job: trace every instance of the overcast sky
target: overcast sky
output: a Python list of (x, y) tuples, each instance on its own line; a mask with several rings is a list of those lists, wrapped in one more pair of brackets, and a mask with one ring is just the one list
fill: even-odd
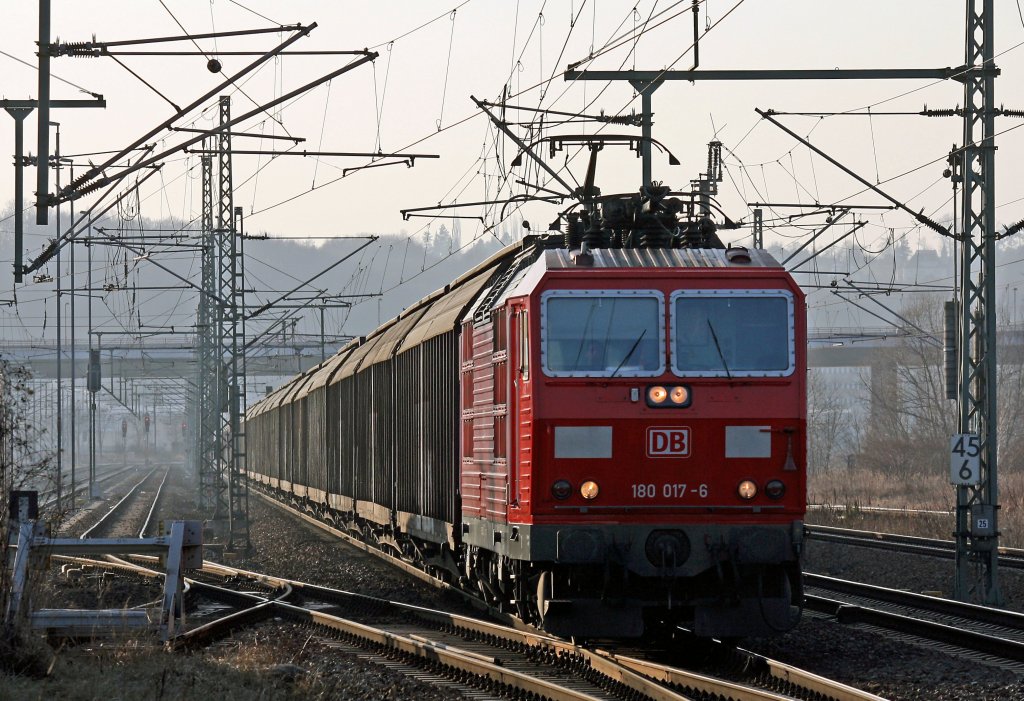
[[(495, 101), (508, 88), (512, 104), (574, 112), (617, 114), (640, 106), (628, 84), (566, 83), (560, 74), (572, 62), (588, 69), (687, 69), (693, 62), (691, 2), (548, 1), (384, 2), (271, 2), (263, 0), (53, 0), (52, 36), (63, 41), (110, 41), (198, 33), (317, 23), (319, 27), (293, 47), (304, 51), (372, 48), (380, 57), (267, 114), (260, 114), (236, 128), (249, 132), (304, 137), (297, 149), (431, 153), (441, 158), (343, 175), (343, 168), (366, 164), (366, 159), (236, 156), (236, 204), (245, 208), (248, 229), (295, 237), (407, 231), (411, 236), (426, 226), (451, 225), (450, 209), (437, 219), (402, 220), (399, 209), (521, 193), (522, 185), (498, 191), (498, 154), (507, 160), (516, 152), (471, 103), (470, 95)], [(707, 142), (717, 136), (728, 150), (720, 200), (732, 219), (749, 218), (747, 201), (882, 203), (860, 185), (754, 114), (754, 108), (799, 111), (913, 112), (962, 104), (961, 83), (914, 80), (910, 81), (664, 84), (654, 96), (655, 136), (683, 162), (672, 168), (662, 154), (654, 158), (654, 177), (682, 190), (705, 166)], [(817, 0), (705, 0), (700, 7), (700, 68), (956, 67), (964, 62), (963, 0), (863, 0), (854, 3)], [(118, 149), (171, 116), (171, 104), (186, 105), (218, 83), (205, 64), (215, 55), (229, 75), (254, 59), (220, 52), (271, 49), (289, 35), (277, 32), (249, 37), (197, 40), (204, 56), (159, 57), (121, 56), (120, 60), (152, 85), (152, 91), (111, 58), (54, 58), (53, 98), (88, 98), (62, 79), (107, 98), (106, 110), (56, 110), (50, 118), (61, 123), (62, 153), (75, 155), (76, 171), (104, 157), (80, 155)], [(960, 119), (878, 115), (781, 118), (788, 126), (911, 206), (939, 219), (952, 212), (950, 183), (942, 177), (945, 153), (963, 138)], [(35, 64), (36, 3), (7, 1), (0, 31), (0, 90), (5, 98), (36, 98), (37, 89)], [(350, 57), (293, 55), (270, 61), (230, 90), (236, 116), (344, 65)], [(198, 158), (178, 152), (168, 157), (162, 173), (142, 187), (142, 215), (193, 220), (199, 212)], [(1024, 64), (1024, 23), (1015, 0), (996, 2), (997, 101), (1019, 110)], [(1004, 225), (1024, 218), (1024, 184), (1021, 154), (1024, 120), (1001, 117), (997, 171), (998, 220)], [(858, 234), (859, 243), (876, 249), (901, 236), (912, 245), (939, 246), (939, 239), (902, 213), (864, 214), (871, 224)], [(634, 191), (639, 184), (640, 162), (624, 148), (610, 148), (601, 153), (597, 180), (604, 193)], [(485, 220), (462, 222), (464, 240), (488, 235), (486, 226), (499, 223), (500, 209), (459, 210)], [(539, 229), (555, 218), (556, 205), (532, 204), (508, 216), (516, 228), (524, 217)], [(558, 154), (551, 165), (582, 181), (586, 160)], [(234, 148), (287, 149), (289, 142), (238, 138)], [(778, 225), (768, 235), (793, 246), (807, 231)], [(177, 124), (209, 128), (217, 113), (195, 110)], [(13, 171), (0, 170), (0, 203), (13, 198)], [(128, 48), (195, 51), (193, 42)], [(35, 117), (26, 121), (26, 152), (35, 152)], [(185, 137), (165, 132), (157, 148), (168, 148)], [(0, 136), (13, 154), (13, 119)], [(34, 233), (26, 247), (38, 251), (46, 236)], [(596, 129), (590, 124), (560, 128), (564, 134)], [(605, 133), (639, 133), (633, 127), (604, 127)], [(36, 175), (29, 169), (26, 189), (30, 198)], [(1014, 267), (1000, 275), (1020, 276)]]

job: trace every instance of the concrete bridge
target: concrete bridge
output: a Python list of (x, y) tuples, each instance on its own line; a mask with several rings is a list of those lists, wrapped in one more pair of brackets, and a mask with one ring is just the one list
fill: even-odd
[[(909, 335), (922, 336), (916, 330), (911, 333), (892, 327), (848, 328), (812, 329), (808, 340), (809, 366), (824, 368), (833, 367), (866, 368), (891, 363), (890, 351), (905, 343)], [(181, 337), (171, 341), (151, 341), (113, 344), (103, 343), (100, 352), (102, 377), (106, 380), (113, 377), (142, 379), (163, 378), (195, 378), (195, 360), (194, 343), (191, 337)], [(329, 357), (350, 337), (326, 338), (322, 350), (319, 336), (296, 337), (261, 345), (248, 353), (246, 358), (247, 374), (251, 376), (291, 376), (319, 363), (323, 354)], [(52, 379), (56, 377), (56, 344), (51, 341), (27, 342), (0, 342), (0, 357), (31, 367), (35, 379)], [(1024, 327), (1007, 327), (999, 332), (1000, 362), (1021, 362), (1024, 357)], [(84, 378), (87, 370), (88, 349), (79, 347), (74, 358), (75, 377)], [(941, 338), (932, 338), (927, 354), (934, 363), (942, 363)], [(64, 345), (62, 374), (66, 378), (72, 374), (71, 356), (68, 343)]]
[[(165, 341), (103, 344), (100, 348), (101, 376), (105, 382), (114, 377), (143, 379), (164, 378), (193, 379), (196, 374), (195, 344), (190, 336), (174, 341)], [(330, 358), (350, 337), (327, 337), (322, 351), (319, 336), (262, 344), (246, 354), (247, 374), (251, 376), (292, 376), (321, 362), (322, 353)], [(36, 379), (55, 379), (57, 374), (57, 350), (54, 341), (9, 342), (0, 342), (0, 358), (28, 366)], [(88, 348), (78, 346), (73, 358), (68, 343), (63, 343), (61, 376), (68, 379), (73, 373), (76, 378), (86, 378), (89, 356)]]

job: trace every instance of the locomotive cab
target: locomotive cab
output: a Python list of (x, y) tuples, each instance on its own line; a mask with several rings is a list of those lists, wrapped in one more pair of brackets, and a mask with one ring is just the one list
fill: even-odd
[(685, 624), (701, 635), (744, 636), (777, 633), (796, 624), (792, 605), (799, 600), (799, 560), (804, 510), (805, 370), (803, 298), (799, 288), (770, 255), (758, 249), (738, 258), (721, 249), (592, 250), (582, 259), (565, 249), (548, 249), (517, 273), (490, 311), (478, 306), (463, 328), (463, 361), (463, 540), (497, 574), (506, 572), (513, 600), (533, 598), (536, 608), (529, 613), (550, 632), (594, 636), (639, 636), (653, 625)]

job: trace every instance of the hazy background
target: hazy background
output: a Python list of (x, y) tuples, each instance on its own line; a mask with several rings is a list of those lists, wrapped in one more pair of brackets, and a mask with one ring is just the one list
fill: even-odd
[[(508, 91), (511, 104), (593, 114), (627, 113), (640, 105), (628, 84), (565, 83), (560, 74), (572, 62), (589, 69), (691, 67), (691, 2), (494, 2), (282, 3), (232, 0), (75, 2), (53, 0), (52, 35), (66, 41), (134, 39), (194, 33), (267, 27), (292, 22), (320, 24), (295, 50), (375, 49), (380, 58), (236, 128), (247, 132), (305, 137), (298, 149), (433, 152), (441, 159), (341, 174), (366, 159), (236, 156), (235, 204), (244, 207), (247, 232), (298, 240), (247, 242), (247, 272), (253, 290), (288, 289), (361, 244), (360, 235), (383, 236), (316, 284), (328, 293), (381, 293), (351, 309), (325, 312), (327, 333), (360, 334), (524, 232), (523, 219), (539, 230), (556, 217), (557, 205), (533, 204), (501, 213), (500, 206), (458, 210), (481, 219), (453, 220), (449, 209), (436, 218), (402, 221), (400, 208), (510, 196), (524, 191), (516, 177), (540, 178), (533, 167), (502, 180), (515, 150), (472, 105), (469, 95), (495, 100)], [(717, 136), (728, 150), (720, 200), (732, 219), (750, 221), (749, 201), (878, 203), (882, 201), (753, 113), (755, 107), (794, 111), (872, 110), (874, 116), (782, 117), (786, 124), (917, 210), (944, 221), (953, 214), (951, 183), (942, 177), (947, 151), (961, 140), (961, 119), (879, 115), (960, 105), (963, 87), (954, 81), (784, 82), (780, 83), (666, 83), (654, 96), (655, 134), (684, 164), (670, 168), (664, 155), (655, 155), (654, 177), (683, 190), (706, 166), (706, 143)], [(963, 64), (963, 3), (959, 0), (866, 0), (857, 4), (800, 0), (708, 0), (701, 5), (701, 68), (941, 67)], [(73, 156), (76, 172), (135, 138), (171, 115), (170, 105), (109, 58), (61, 58), (51, 61), (54, 75), (107, 98), (106, 110), (55, 110), (51, 118), (61, 123), (61, 152)], [(818, 261), (819, 276), (801, 275), (811, 294), (812, 324), (875, 325), (826, 289), (833, 278), (898, 284), (922, 281), (900, 262), (919, 249), (942, 252), (943, 240), (902, 213), (863, 212), (868, 225), (848, 240), (851, 251), (841, 266)], [(196, 296), (189, 289), (145, 290), (139, 287), (181, 284), (138, 255), (99, 246), (93, 248), (93, 279), (116, 288), (92, 299), (100, 330), (182, 327), (194, 322)], [(200, 205), (198, 157), (179, 152), (105, 225), (112, 231), (154, 232), (161, 228), (194, 228)], [(207, 56), (217, 56), (229, 74), (253, 59), (218, 52), (271, 48), (287, 35), (273, 33), (251, 37), (197, 40), (206, 56), (119, 58), (173, 102), (183, 106), (217, 83), (206, 67)], [(0, 308), (3, 337), (20, 340), (53, 335), (55, 282), (14, 286), (10, 275), (12, 203), (0, 215), (0, 299), (18, 304)], [(286, 56), (271, 61), (229, 93), (237, 115), (345, 64), (343, 56)], [(35, 63), (36, 3), (6, 3), (0, 34), (3, 97), (36, 97), (36, 72), (15, 59)], [(1019, 109), (1024, 27), (1016, 2), (997, 2), (997, 101)], [(1024, 218), (1019, 119), (998, 119), (997, 216), (1002, 226)], [(607, 148), (601, 154), (597, 179), (604, 192), (633, 191), (639, 182), (640, 161), (625, 149)], [(766, 210), (768, 242), (792, 251), (824, 217), (787, 222), (791, 210)], [(71, 212), (68, 206), (44, 228), (28, 227), (26, 260), (67, 227)], [(197, 282), (199, 267), (194, 251), (152, 249), (151, 257)], [(1000, 260), (999, 283), (1004, 296), (1020, 281), (1021, 265), (1011, 256)], [(552, 161), (567, 179), (582, 179), (586, 158), (562, 153)], [(178, 122), (184, 126), (212, 126), (216, 110), (196, 110)], [(236, 138), (235, 148), (288, 149), (289, 142)], [(87, 98), (77, 87), (53, 80), (53, 98)], [(13, 168), (0, 169), (0, 202), (13, 194)], [(85, 286), (85, 248), (77, 246), (76, 287)], [(26, 120), (26, 152), (35, 152), (35, 116)], [(184, 42), (140, 47), (153, 50), (196, 49)], [(164, 132), (158, 149), (181, 142), (183, 135)], [(300, 323), (319, 332), (319, 313), (311, 312)], [(13, 154), (13, 119), (0, 136)], [(65, 289), (71, 282), (65, 254), (60, 272)], [(633, 127), (604, 127), (607, 133), (638, 133)], [(952, 260), (947, 249), (945, 284), (952, 282)], [(819, 245), (849, 230), (836, 225)], [(251, 295), (255, 305), (275, 297), (270, 292)], [(749, 229), (725, 237), (749, 243)], [(34, 169), (26, 170), (27, 191), (34, 190)], [(84, 339), (84, 315), (74, 321)], [(42, 272), (57, 277), (53, 261)], [(595, 131), (591, 123), (568, 131)]]

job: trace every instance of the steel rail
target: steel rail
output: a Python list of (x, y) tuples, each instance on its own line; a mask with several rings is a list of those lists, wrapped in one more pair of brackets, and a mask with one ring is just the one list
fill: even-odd
[[(138, 576), (155, 579), (161, 579), (165, 578), (165, 573), (147, 568), (143, 566), (112, 556), (107, 556), (102, 560), (77, 556), (59, 555), (52, 555), (53, 559), (65, 562), (80, 564), (84, 568), (120, 571), (127, 575)], [(162, 602), (162, 598), (149, 603), (133, 607), (134, 609), (153, 607), (159, 607)], [(192, 581), (186, 578), (184, 583), (183, 596), (189, 596), (191, 589)]]
[[(137, 469), (139, 465), (131, 465), (124, 467), (119, 467), (97, 479), (96, 484), (102, 483), (110, 480), (130, 470)], [(42, 492), (42, 495), (48, 495), (40, 504), (41, 509), (53, 505), (56, 501), (56, 489), (51, 489)], [(85, 481), (76, 486), (74, 490), (74, 494), (79, 494), (89, 488), (89, 483)]]
[[(690, 693), (717, 694), (724, 699), (764, 700), (786, 698), (760, 689), (749, 688), (689, 671), (638, 660), (629, 664), (606, 651), (590, 650), (552, 636), (512, 616), (493, 611), (477, 598), (432, 576), (416, 567), (352, 537), (348, 534), (284, 504), (259, 490), (254, 493), (282, 510), (340, 538), (366, 552), (375, 555), (426, 582), (443, 589), (457, 593), (472, 605), (499, 617), (506, 625), (500, 625), (449, 613), (396, 602), (384, 602), (408, 613), (437, 621), (488, 639), (500, 638), (514, 644), (546, 649), (560, 657), (575, 657), (592, 669), (640, 694), (660, 694), (661, 684), (667, 682)], [(755, 656), (772, 670), (773, 676), (813, 692), (830, 691), (824, 697), (844, 701), (878, 701), (878, 697), (760, 656)], [(297, 592), (327, 599), (340, 596), (355, 599), (383, 601), (365, 595), (342, 591), (211, 563), (204, 563), (204, 571), (227, 577), (245, 576), (267, 585), (290, 583)]]
[(236, 611), (180, 634), (170, 641), (171, 648), (176, 650), (196, 647), (224, 637), (239, 628), (262, 620), (274, 614), (273, 605), (291, 597), (293, 591), (292, 587), (286, 584), (276, 588), (273, 597), (217, 586), (191, 578), (185, 578), (193, 592), (242, 608)]
[[(632, 669), (608, 653), (590, 650), (541, 632), (521, 630), (455, 614), (283, 578), (207, 562), (203, 571), (226, 577), (244, 577), (261, 584), (273, 586), (291, 585), (295, 591), (307, 597), (330, 601), (346, 599), (384, 605), (489, 641), (500, 640), (508, 644), (543, 650), (562, 660), (574, 659), (583, 667), (598, 673), (614, 684), (624, 686), (641, 697), (669, 701), (686, 697), (662, 685), (658, 679)], [(684, 694), (697, 692), (715, 694), (719, 697), (748, 701), (781, 701), (789, 697), (681, 670), (673, 670), (670, 681), (684, 689)], [(425, 643), (436, 651), (441, 649), (458, 650), (429, 641), (412, 639), (415, 643)], [(307, 615), (320, 616), (319, 612), (293, 606)], [(469, 655), (479, 661), (482, 655), (459, 650), (460, 655)], [(652, 668), (671, 669), (650, 663), (646, 663)], [(384, 630), (384, 639), (396, 635)], [(383, 640), (376, 639), (376, 643), (392, 647)], [(365, 624), (354, 623), (362, 630)], [(348, 624), (353, 622), (338, 618)]]
[(861, 623), (915, 636), (921, 638), (991, 655), (1001, 659), (1024, 662), (1024, 643), (944, 624), (873, 608), (850, 604), (840, 601), (812, 595), (804, 595), (807, 608), (834, 616), (840, 624)]
[[(830, 699), (834, 701), (886, 701), (881, 697), (825, 678), (795, 667), (773, 660), (743, 649), (735, 648), (738, 652), (752, 659), (765, 668), (772, 678), (787, 685), (794, 686), (812, 693), (812, 698)], [(643, 675), (683, 689), (684, 693), (720, 694), (720, 682), (712, 678), (710, 684), (695, 685), (692, 673), (686, 671), (636, 658), (601, 652), (615, 661)], [(763, 696), (752, 696), (748, 698), (762, 698), (769, 699), (780, 698), (780, 695), (770, 692), (764, 692)], [(781, 698), (791, 699), (791, 696), (782, 695)]]
[[(323, 601), (336, 602), (345, 599), (387, 606), (441, 625), (491, 644), (501, 640), (513, 647), (525, 647), (543, 650), (553, 659), (576, 662), (575, 667), (588, 669), (601, 675), (612, 684), (626, 687), (634, 697), (673, 701), (694, 695), (741, 701), (789, 701), (793, 696), (748, 686), (648, 661), (619, 656), (603, 650), (589, 650), (543, 633), (519, 630), (469, 617), (255, 572), (206, 561), (202, 570), (205, 574), (236, 580), (240, 578), (275, 589), (288, 590), (274, 602), (255, 594), (226, 589), (190, 579), (193, 590), (230, 603), (234, 600), (256, 604), (182, 634), (170, 644), (176, 649), (193, 647), (223, 636), (240, 627), (278, 614), (334, 629), (350, 637), (408, 653), (431, 660), (443, 650), (488, 665), (499, 665), (499, 660), (414, 635), (403, 636), (343, 618), (280, 602), (291, 592)], [(882, 701), (879, 697), (741, 649), (742, 654), (753, 659), (778, 681), (833, 701)], [(135, 556), (133, 560), (156, 561), (152, 556)], [(547, 698), (593, 698), (585, 695), (581, 697), (552, 696)], [(451, 665), (464, 671), (476, 672), (463, 666)]]
[[(511, 670), (487, 661), (477, 654), (470, 655), (459, 649), (424, 642), (325, 613), (275, 601), (273, 607), (276, 612), (297, 620), (327, 627), (349, 637), (354, 641), (379, 646), (407, 658), (419, 658), (442, 666), (448, 674), (460, 678), (465, 672), (481, 678), (486, 686), (519, 691), (533, 694), (535, 698), (543, 698), (561, 701), (595, 701), (596, 697), (549, 681)], [(667, 701), (686, 698), (662, 688), (665, 693), (649, 698)]]
[[(953, 559), (955, 554), (955, 543), (949, 540), (935, 539), (913, 536), (815, 525), (805, 526), (805, 534), (808, 539), (842, 544)], [(997, 550), (999, 554), (999, 566), (1011, 569), (1024, 569), (1024, 549), (1001, 547)]]
[(126, 495), (114, 505), (94, 524), (80, 535), (80, 539), (86, 539), (90, 537), (90, 534), (106, 523), (107, 519), (113, 514), (118, 511), (123, 504), (132, 497), (135, 493), (159, 468), (155, 466), (144, 478), (133, 486)]
[(139, 532), (138, 537), (144, 538), (150, 524), (168, 477), (170, 470), (169, 466), (165, 471), (165, 472), (152, 503), (145, 520)]
[[(190, 578), (185, 578), (183, 595), (200, 594), (242, 609), (181, 634), (171, 641), (172, 649), (188, 648), (207, 643), (233, 630), (243, 623), (250, 623), (263, 618), (254, 611), (273, 603), (274, 599), (256, 594), (217, 586)], [(155, 564), (160, 558), (148, 556), (130, 556), (126, 559), (110, 556), (102, 560), (74, 556), (54, 555), (55, 559), (80, 565), (84, 568), (116, 572), (153, 579), (164, 579), (165, 573), (131, 561), (141, 559)], [(277, 598), (286, 598), (291, 595), (291, 588), (287, 587)], [(160, 605), (160, 599), (150, 605)]]
[(737, 651), (758, 663), (767, 667), (768, 673), (771, 677), (785, 684), (794, 686), (811, 692), (813, 698), (819, 698), (830, 699), (834, 701), (886, 701), (881, 697), (820, 676), (807, 671), (742, 648), (736, 648)]
[(895, 589), (870, 584), (809, 573), (804, 573), (804, 583), (808, 586), (857, 597), (879, 601), (895, 605), (1002, 627), (1024, 631), (1024, 613)]
[[(918, 611), (921, 615), (896, 612), (813, 594), (805, 594), (805, 604), (807, 608), (835, 617), (839, 623), (862, 623), (965, 649), (990, 655), (1001, 659), (1024, 662), (1024, 641), (1008, 638), (996, 633), (973, 630), (955, 620), (999, 627), (1011, 632), (1024, 631), (1024, 614), (933, 597), (817, 575), (805, 575), (805, 582), (811, 586), (844, 595)], [(955, 619), (948, 622), (941, 622), (925, 618), (928, 614), (937, 614)]]
[[(383, 648), (407, 659), (417, 659), (434, 666), (441, 666), (446, 676), (465, 682), (465, 673), (484, 679), (483, 685), (533, 694), (533, 698), (543, 698), (558, 701), (596, 701), (596, 697), (535, 677), (505, 668), (481, 655), (430, 641), (418, 640), (333, 615), (286, 603), (281, 600), (292, 594), (291, 580), (239, 570), (214, 563), (205, 563), (203, 570), (215, 574), (233, 576), (246, 576), (263, 584), (280, 584), (284, 592), (274, 599), (215, 586), (189, 579), (193, 591), (217, 598), (240, 600), (248, 607), (177, 636), (170, 643), (172, 649), (183, 649), (206, 643), (242, 626), (276, 615), (328, 628), (359, 645)], [(162, 574), (139, 565), (91, 561), (91, 565), (99, 568), (111, 566), (120, 570), (152, 576)], [(657, 701), (685, 701), (685, 697), (652, 683), (654, 695), (644, 695)], [(486, 628), (498, 630), (502, 628), (480, 621)]]

